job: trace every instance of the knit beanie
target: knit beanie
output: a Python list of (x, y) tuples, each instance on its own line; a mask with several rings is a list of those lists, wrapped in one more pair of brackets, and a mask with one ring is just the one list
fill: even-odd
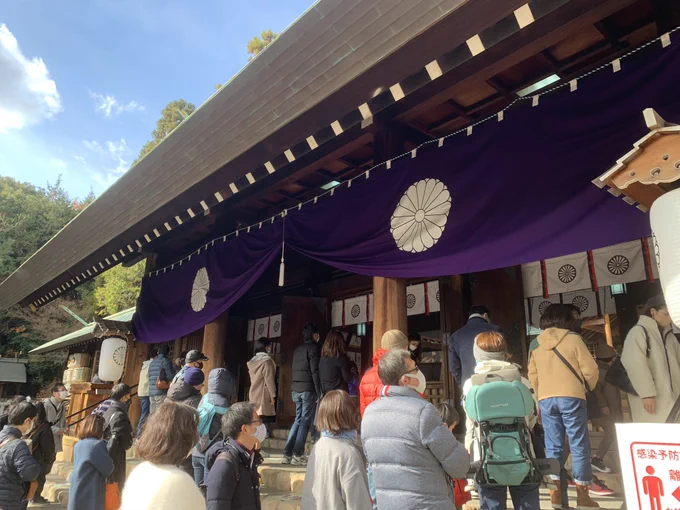
[(476, 340), (474, 344), (473, 351), (474, 357), (477, 362), (490, 361), (506, 361), (506, 352), (488, 352), (483, 350), (478, 346)]
[(381, 343), (381, 348), (386, 350), (401, 349), (408, 349), (408, 339), (404, 333), (396, 329), (388, 331), (382, 336)]
[(204, 373), (200, 369), (194, 368), (190, 368), (185, 371), (184, 378), (185, 383), (191, 386), (196, 386), (204, 383), (205, 377)]

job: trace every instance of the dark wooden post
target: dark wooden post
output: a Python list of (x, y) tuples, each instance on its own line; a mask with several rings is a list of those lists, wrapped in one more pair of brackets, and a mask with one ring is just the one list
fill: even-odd
[(228, 310), (213, 321), (205, 325), (203, 337), (202, 351), (209, 360), (204, 363), (203, 370), (206, 376), (206, 383), (203, 388), (204, 395), (207, 391), (207, 377), (212, 369), (223, 367), (225, 355), (227, 338), (227, 328)]

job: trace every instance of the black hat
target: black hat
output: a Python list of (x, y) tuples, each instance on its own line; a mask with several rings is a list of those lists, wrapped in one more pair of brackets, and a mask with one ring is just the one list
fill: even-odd
[(185, 363), (191, 363), (199, 361), (207, 361), (210, 359), (207, 357), (201, 352), (197, 350), (192, 350), (187, 353), (185, 360)]
[(659, 294), (648, 299), (646, 303), (644, 309), (647, 313), (651, 308), (658, 310), (667, 306), (663, 295)]

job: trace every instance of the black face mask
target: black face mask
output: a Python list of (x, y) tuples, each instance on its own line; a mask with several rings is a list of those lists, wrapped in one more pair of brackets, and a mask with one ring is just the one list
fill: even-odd
[(583, 323), (582, 319), (577, 319), (574, 323), (573, 328), (572, 328), (574, 332), (579, 333), (581, 332), (582, 328), (582, 323)]
[(197, 362), (198, 367), (197, 365), (198, 370), (199, 369), (202, 369), (203, 367), (203, 363), (201, 362)]

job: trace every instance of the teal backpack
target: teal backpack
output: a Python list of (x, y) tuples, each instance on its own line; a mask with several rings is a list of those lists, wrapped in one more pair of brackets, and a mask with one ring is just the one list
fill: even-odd
[(515, 486), (532, 483), (541, 483), (543, 476), (542, 470), (532, 453), (530, 432), (524, 418), (534, 413), (535, 405), (531, 391), (521, 381), (492, 381), (476, 386), (472, 386), (465, 400), (465, 409), (468, 416), (477, 426), (481, 456), (474, 466), (477, 472), (476, 481), (481, 487), (506, 486)]
[(215, 414), (224, 415), (228, 409), (227, 407), (217, 406), (209, 402), (208, 398), (203, 398), (198, 410), (199, 419), (198, 430), (200, 438), (204, 438), (208, 436), (210, 430), (210, 426), (213, 420)]

